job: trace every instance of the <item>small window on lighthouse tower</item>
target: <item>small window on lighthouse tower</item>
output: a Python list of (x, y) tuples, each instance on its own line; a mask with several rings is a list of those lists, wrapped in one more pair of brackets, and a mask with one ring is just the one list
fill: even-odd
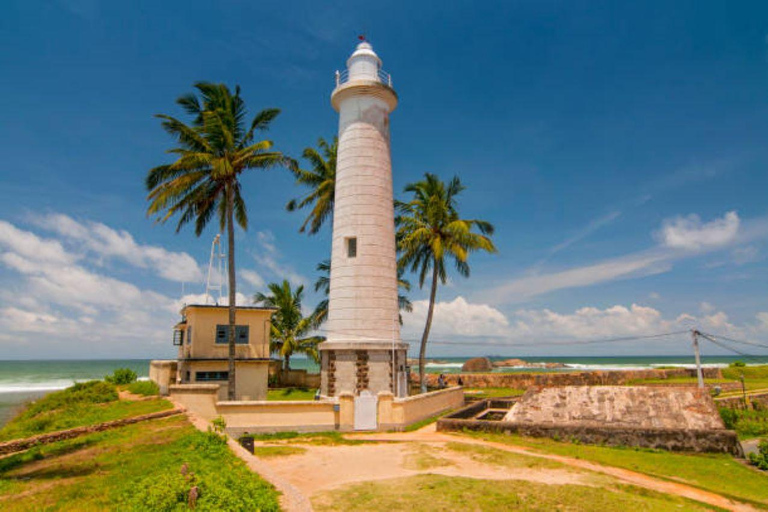
[(356, 257), (357, 253), (357, 241), (356, 237), (346, 238), (347, 246), (347, 254), (349, 258), (353, 258)]

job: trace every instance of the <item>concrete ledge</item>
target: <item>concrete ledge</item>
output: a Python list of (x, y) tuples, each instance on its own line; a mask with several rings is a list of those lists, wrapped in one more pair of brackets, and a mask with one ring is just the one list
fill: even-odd
[(220, 387), (220, 384), (179, 384), (168, 387), (172, 394), (177, 393), (202, 393), (200, 394), (213, 393), (211, 392), (217, 393)]
[(566, 441), (577, 441), (587, 444), (614, 446), (627, 446), (680, 451), (725, 453), (738, 457), (744, 457), (736, 432), (723, 429), (709, 429), (695, 430), (651, 428), (615, 427), (608, 425), (596, 426), (537, 424), (473, 419), (485, 410), (492, 408), (496, 401), (486, 400), (474, 403), (438, 421), (436, 430), (444, 432), (469, 430), (496, 433), (516, 434), (531, 437), (544, 437)]

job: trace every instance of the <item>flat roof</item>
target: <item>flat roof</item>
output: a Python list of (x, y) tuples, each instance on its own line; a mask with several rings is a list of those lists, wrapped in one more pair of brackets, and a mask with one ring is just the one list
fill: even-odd
[[(184, 309), (189, 308), (200, 308), (219, 309), (228, 310), (229, 306), (216, 305), (198, 304), (189, 304), (184, 306)], [(235, 310), (244, 310), (267, 311), (277, 311), (277, 308), (272, 307), (252, 306), (236, 306)]]

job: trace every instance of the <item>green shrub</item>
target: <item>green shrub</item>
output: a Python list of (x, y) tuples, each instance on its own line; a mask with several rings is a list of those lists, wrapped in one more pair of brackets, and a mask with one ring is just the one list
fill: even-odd
[(738, 419), (738, 415), (734, 409), (728, 408), (720, 408), (719, 411), (722, 419), (725, 425), (726, 429), (731, 430), (735, 430), (737, 421)]
[(213, 431), (205, 433), (196, 432), (182, 443), (187, 446), (187, 460), (184, 470), (180, 467), (167, 470), (161, 475), (153, 474), (131, 487), (132, 491), (124, 500), (127, 510), (144, 511), (188, 511), (189, 490), (195, 485), (199, 489), (195, 510), (204, 511), (274, 511), (278, 510), (274, 492), (268, 484), (256, 478), (243, 478), (250, 473), (242, 462), (234, 458), (229, 451), (225, 440)]
[(117, 391), (113, 384), (102, 381), (88, 381), (75, 384), (67, 389), (49, 394), (31, 404), (27, 408), (22, 414), (23, 417), (33, 417), (41, 413), (60, 409), (76, 403), (107, 403), (118, 399)]
[(758, 448), (758, 453), (749, 453), (749, 459), (750, 463), (756, 466), (761, 470), (768, 471), (768, 439), (764, 439), (759, 443)]
[(731, 368), (741, 368), (746, 367), (746, 363), (742, 361), (736, 361), (729, 364), (730, 369)]
[(144, 396), (151, 396), (159, 394), (159, 387), (155, 382), (147, 380), (148, 381), (137, 381), (130, 384), (126, 389), (131, 393)]
[(112, 375), (107, 375), (104, 380), (111, 383), (118, 385), (125, 385), (130, 384), (136, 381), (138, 376), (137, 376), (136, 372), (128, 368), (119, 368), (114, 371)]

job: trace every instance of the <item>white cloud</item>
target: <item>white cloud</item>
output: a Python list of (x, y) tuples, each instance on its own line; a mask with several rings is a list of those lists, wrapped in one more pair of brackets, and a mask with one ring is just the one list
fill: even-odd
[(699, 306), (700, 310), (704, 313), (711, 313), (717, 309), (715, 306), (708, 302), (704, 301), (705, 302), (701, 302)]
[(45, 240), (30, 232), (24, 231), (17, 228), (8, 222), (0, 220), (0, 245), (5, 250), (12, 251), (4, 254), (14, 254), (22, 261), (18, 261), (14, 264), (18, 266), (23, 266), (23, 260), (31, 259), (53, 263), (62, 264), (69, 264), (77, 260), (74, 256), (67, 253), (60, 242), (53, 240)]
[(740, 220), (738, 214), (734, 211), (726, 213), (723, 218), (713, 220), (707, 223), (703, 223), (698, 215), (692, 214), (688, 216), (665, 220), (659, 233), (658, 237), (665, 246), (675, 249), (694, 250), (705, 248), (721, 247), (732, 243), (736, 238), (739, 232)]
[[(184, 305), (194, 305), (192, 304), (203, 305), (208, 304), (212, 305), (217, 304), (221, 306), (227, 306), (229, 303), (229, 297), (226, 295), (221, 298), (221, 300), (217, 300), (218, 298), (211, 295), (204, 294), (187, 294), (180, 298), (176, 303), (176, 307), (179, 311)], [(236, 292), (235, 297), (235, 303), (239, 306), (251, 305), (252, 303), (251, 298), (239, 292)]]
[(92, 251), (101, 257), (120, 259), (136, 267), (151, 269), (164, 279), (180, 282), (199, 282), (202, 278), (202, 273), (196, 261), (189, 254), (182, 252), (172, 252), (160, 247), (138, 244), (128, 231), (113, 229), (101, 223), (89, 221), (79, 222), (66, 215), (60, 214), (52, 214), (34, 219), (35, 223), (62, 236), (68, 240), (79, 242), (83, 248)]
[(671, 266), (666, 255), (656, 252), (645, 252), (621, 258), (616, 258), (593, 264), (561, 271), (521, 277), (489, 290), (482, 294), (482, 298), (492, 303), (516, 302), (552, 291), (565, 288), (582, 287), (610, 281), (651, 275), (665, 272), (669, 270)]
[(306, 278), (294, 270), (293, 267), (287, 264), (282, 261), (282, 256), (275, 243), (275, 236), (269, 231), (261, 231), (257, 233), (257, 240), (261, 249), (253, 255), (256, 261), (265, 268), (278, 280), (286, 279), (294, 285), (305, 285), (309, 282)]
[(261, 288), (265, 286), (265, 282), (261, 275), (254, 270), (244, 269), (240, 271), (242, 279), (255, 288)]
[[(498, 310), (486, 304), (470, 304), (463, 297), (458, 296), (452, 302), (436, 302), (431, 332), (435, 336), (466, 336), (501, 335), (505, 333), (509, 325), (506, 317)], [(425, 300), (413, 301), (413, 313), (404, 313), (404, 337), (420, 337), (426, 320), (429, 301)]]

